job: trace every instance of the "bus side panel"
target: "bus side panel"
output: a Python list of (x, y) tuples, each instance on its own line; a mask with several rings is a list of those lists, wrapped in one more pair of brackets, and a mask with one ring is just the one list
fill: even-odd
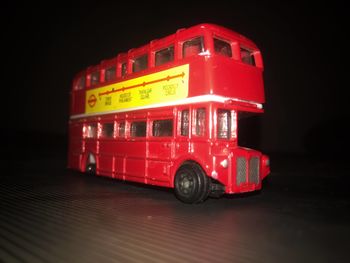
[(137, 140), (133, 141), (129, 141), (122, 144), (124, 149), (120, 151), (125, 153), (125, 179), (131, 181), (143, 183), (145, 183), (145, 169), (146, 161), (145, 163), (146, 151), (146, 144), (145, 140)]
[(171, 140), (171, 138), (167, 138), (159, 140), (149, 141), (148, 145), (147, 168), (148, 172), (147, 173), (148, 184), (155, 184), (161, 186), (169, 186), (170, 173), (171, 157), (172, 149), (174, 144)]
[(98, 170), (101, 175), (110, 176), (108, 177), (113, 177), (114, 173), (113, 168), (114, 164), (113, 163), (113, 155), (115, 147), (115, 142), (109, 139), (100, 139), (99, 146), (99, 156), (98, 154), (99, 161), (99, 165)]

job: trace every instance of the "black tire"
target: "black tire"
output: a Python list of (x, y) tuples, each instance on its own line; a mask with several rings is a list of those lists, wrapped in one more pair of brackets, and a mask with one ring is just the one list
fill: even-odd
[(96, 173), (96, 164), (94, 163), (89, 163), (86, 165), (86, 169), (85, 172), (90, 175), (95, 175)]
[(200, 166), (194, 163), (188, 162), (182, 165), (179, 169), (176, 174), (174, 183), (175, 185), (175, 194), (178, 199), (185, 203), (189, 203), (189, 204), (202, 202), (207, 199), (210, 191), (210, 179), (206, 175)]

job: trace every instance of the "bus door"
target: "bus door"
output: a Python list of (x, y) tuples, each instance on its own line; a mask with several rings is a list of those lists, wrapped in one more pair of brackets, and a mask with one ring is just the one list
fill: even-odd
[(157, 181), (157, 185), (169, 186), (170, 172), (171, 164), (173, 156), (174, 150), (174, 120), (173, 115), (168, 117), (164, 117), (150, 121), (150, 125), (151, 133), (148, 140), (147, 161), (147, 181), (150, 185), (153, 182)]
[(87, 159), (86, 160), (85, 167), (81, 168), (85, 170), (86, 166), (90, 164), (96, 164), (96, 156), (98, 153), (98, 142), (97, 138), (98, 130), (98, 123), (96, 122), (90, 122), (92, 123), (87, 123), (84, 125), (83, 132), (83, 153)]

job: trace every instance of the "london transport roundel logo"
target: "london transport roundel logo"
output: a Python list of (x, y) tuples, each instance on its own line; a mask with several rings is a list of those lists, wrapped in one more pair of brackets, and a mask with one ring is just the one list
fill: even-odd
[(94, 107), (96, 103), (97, 100), (95, 95), (93, 94), (89, 96), (88, 103), (90, 107)]

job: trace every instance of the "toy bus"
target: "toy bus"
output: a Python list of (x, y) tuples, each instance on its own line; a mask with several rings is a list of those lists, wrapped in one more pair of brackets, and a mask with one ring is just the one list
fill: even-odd
[(68, 167), (87, 173), (151, 185), (173, 188), (177, 198), (186, 203), (201, 203), (210, 196), (219, 197), (224, 194), (233, 194), (253, 191), (261, 189), (263, 180), (270, 172), (269, 157), (258, 151), (238, 145), (239, 129), (239, 119), (246, 114), (258, 114), (263, 112), (264, 95), (263, 76), (263, 63), (261, 52), (251, 40), (229, 29), (213, 24), (200, 24), (189, 28), (177, 30), (174, 34), (152, 41), (141, 47), (132, 49), (79, 72), (74, 78), (71, 93), (69, 128), (69, 140)]

